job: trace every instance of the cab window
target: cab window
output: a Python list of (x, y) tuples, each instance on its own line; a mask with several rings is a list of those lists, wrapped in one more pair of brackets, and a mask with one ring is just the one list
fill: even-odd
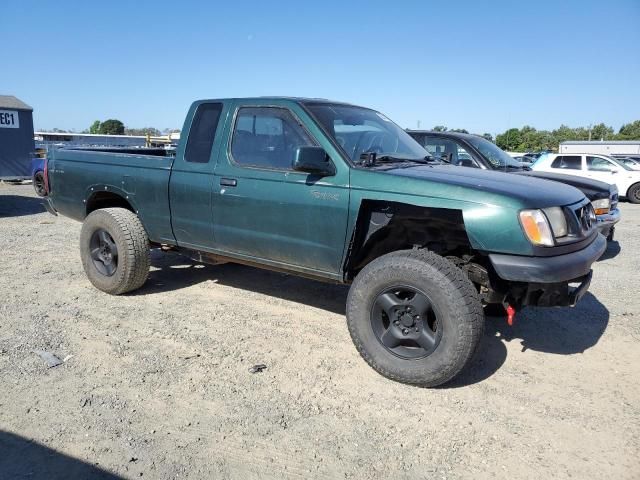
[(198, 106), (190, 129), (185, 152), (185, 161), (195, 163), (206, 163), (210, 161), (211, 151), (217, 128), (222, 108), (222, 103), (203, 103)]
[(602, 171), (609, 172), (616, 169), (616, 165), (608, 160), (601, 157), (588, 156), (586, 157), (587, 163), (587, 169), (590, 171)]
[(581, 156), (574, 156), (560, 155), (555, 158), (551, 165), (552, 168), (564, 169), (573, 170), (581, 170)]
[(454, 165), (462, 166), (477, 167), (477, 165), (472, 156), (463, 146), (453, 140), (426, 136), (421, 143), (427, 151), (435, 158), (449, 162)]
[(275, 107), (243, 107), (238, 110), (235, 123), (231, 149), (232, 158), (238, 165), (278, 169), (291, 169), (294, 158), (298, 147), (316, 145), (309, 135), (299, 124), (287, 109)]

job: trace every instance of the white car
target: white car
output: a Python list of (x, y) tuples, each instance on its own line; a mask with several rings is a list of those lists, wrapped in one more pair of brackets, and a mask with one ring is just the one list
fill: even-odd
[(621, 196), (625, 196), (631, 203), (640, 203), (640, 170), (635, 170), (616, 159), (607, 155), (597, 154), (544, 154), (530, 167), (535, 171), (551, 172), (590, 178), (616, 185)]

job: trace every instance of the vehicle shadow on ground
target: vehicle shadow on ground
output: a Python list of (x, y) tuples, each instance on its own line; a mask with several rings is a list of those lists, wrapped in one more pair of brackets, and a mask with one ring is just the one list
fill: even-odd
[(181, 289), (207, 281), (211, 281), (226, 286), (279, 298), (286, 300), (311, 306), (344, 316), (348, 287), (344, 285), (326, 283), (295, 276), (232, 263), (217, 265), (200, 264), (175, 253), (164, 253), (154, 249), (151, 256), (153, 269), (146, 284), (140, 289), (129, 295), (144, 295)]
[[(574, 308), (540, 308), (528, 307), (519, 312), (512, 327), (507, 326), (506, 318), (487, 317), (484, 336), (473, 361), (462, 374), (443, 388), (448, 388), (465, 386), (480, 382), (490, 377), (503, 365), (507, 357), (506, 343), (519, 341), (522, 353), (531, 350), (552, 354), (569, 355), (583, 352), (597, 343), (608, 325), (610, 311), (591, 294), (587, 293)], [(153, 269), (146, 284), (130, 295), (145, 295), (184, 288), (207, 281), (213, 281), (222, 285), (275, 297), (325, 310), (340, 315), (344, 315), (349, 286), (324, 283), (290, 275), (235, 264), (203, 265), (174, 253), (165, 253), (155, 250), (151, 253)]]
[(613, 240), (608, 242), (607, 247), (605, 251), (602, 256), (597, 260), (599, 261), (608, 260), (613, 258), (617, 256), (621, 251), (621, 247), (618, 241)]
[(42, 199), (33, 197), (14, 195), (0, 195), (0, 218), (4, 218), (25, 216), (42, 213), (46, 211), (43, 205)]
[(588, 292), (574, 308), (541, 308), (527, 307), (517, 314), (513, 326), (508, 326), (506, 318), (488, 317), (485, 326), (485, 333), (476, 355), (470, 366), (461, 375), (445, 386), (445, 388), (465, 386), (479, 382), (491, 376), (503, 365), (507, 357), (506, 343), (517, 342), (521, 345), (521, 353), (526, 354), (527, 350), (531, 350), (550, 354), (569, 355), (581, 353), (597, 344), (609, 323), (609, 311), (597, 298)]
[(0, 478), (6, 479), (27, 478), (36, 480), (73, 479), (81, 479), (118, 480), (124, 478), (108, 472), (96, 466), (71, 457), (40, 444), (15, 434), (0, 430)]

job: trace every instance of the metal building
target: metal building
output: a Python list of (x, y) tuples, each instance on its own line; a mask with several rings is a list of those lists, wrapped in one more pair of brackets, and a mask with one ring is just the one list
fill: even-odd
[(0, 179), (17, 179), (30, 177), (30, 167), (35, 148), (34, 143), (33, 110), (30, 106), (13, 96), (0, 95)]
[(559, 153), (603, 154), (614, 155), (623, 155), (640, 154), (640, 141), (565, 141), (560, 143), (559, 148)]

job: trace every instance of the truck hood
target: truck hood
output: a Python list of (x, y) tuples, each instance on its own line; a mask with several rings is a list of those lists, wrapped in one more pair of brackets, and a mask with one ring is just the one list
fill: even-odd
[[(444, 184), (463, 188), (465, 192), (461, 195), (468, 195), (468, 190), (479, 190), (478, 201), (482, 203), (482, 192), (515, 199), (522, 205), (529, 208), (544, 208), (554, 206), (563, 206), (573, 204), (583, 200), (584, 194), (574, 187), (554, 181), (500, 172), (446, 165), (424, 165), (410, 166), (406, 165), (383, 170), (386, 174)], [(474, 201), (473, 197), (467, 200)]]
[(538, 171), (515, 172), (515, 175), (519, 175), (536, 178), (556, 181), (570, 185), (582, 191), (587, 198), (591, 201), (599, 199), (608, 198), (619, 191), (615, 185), (588, 178), (569, 175)]

